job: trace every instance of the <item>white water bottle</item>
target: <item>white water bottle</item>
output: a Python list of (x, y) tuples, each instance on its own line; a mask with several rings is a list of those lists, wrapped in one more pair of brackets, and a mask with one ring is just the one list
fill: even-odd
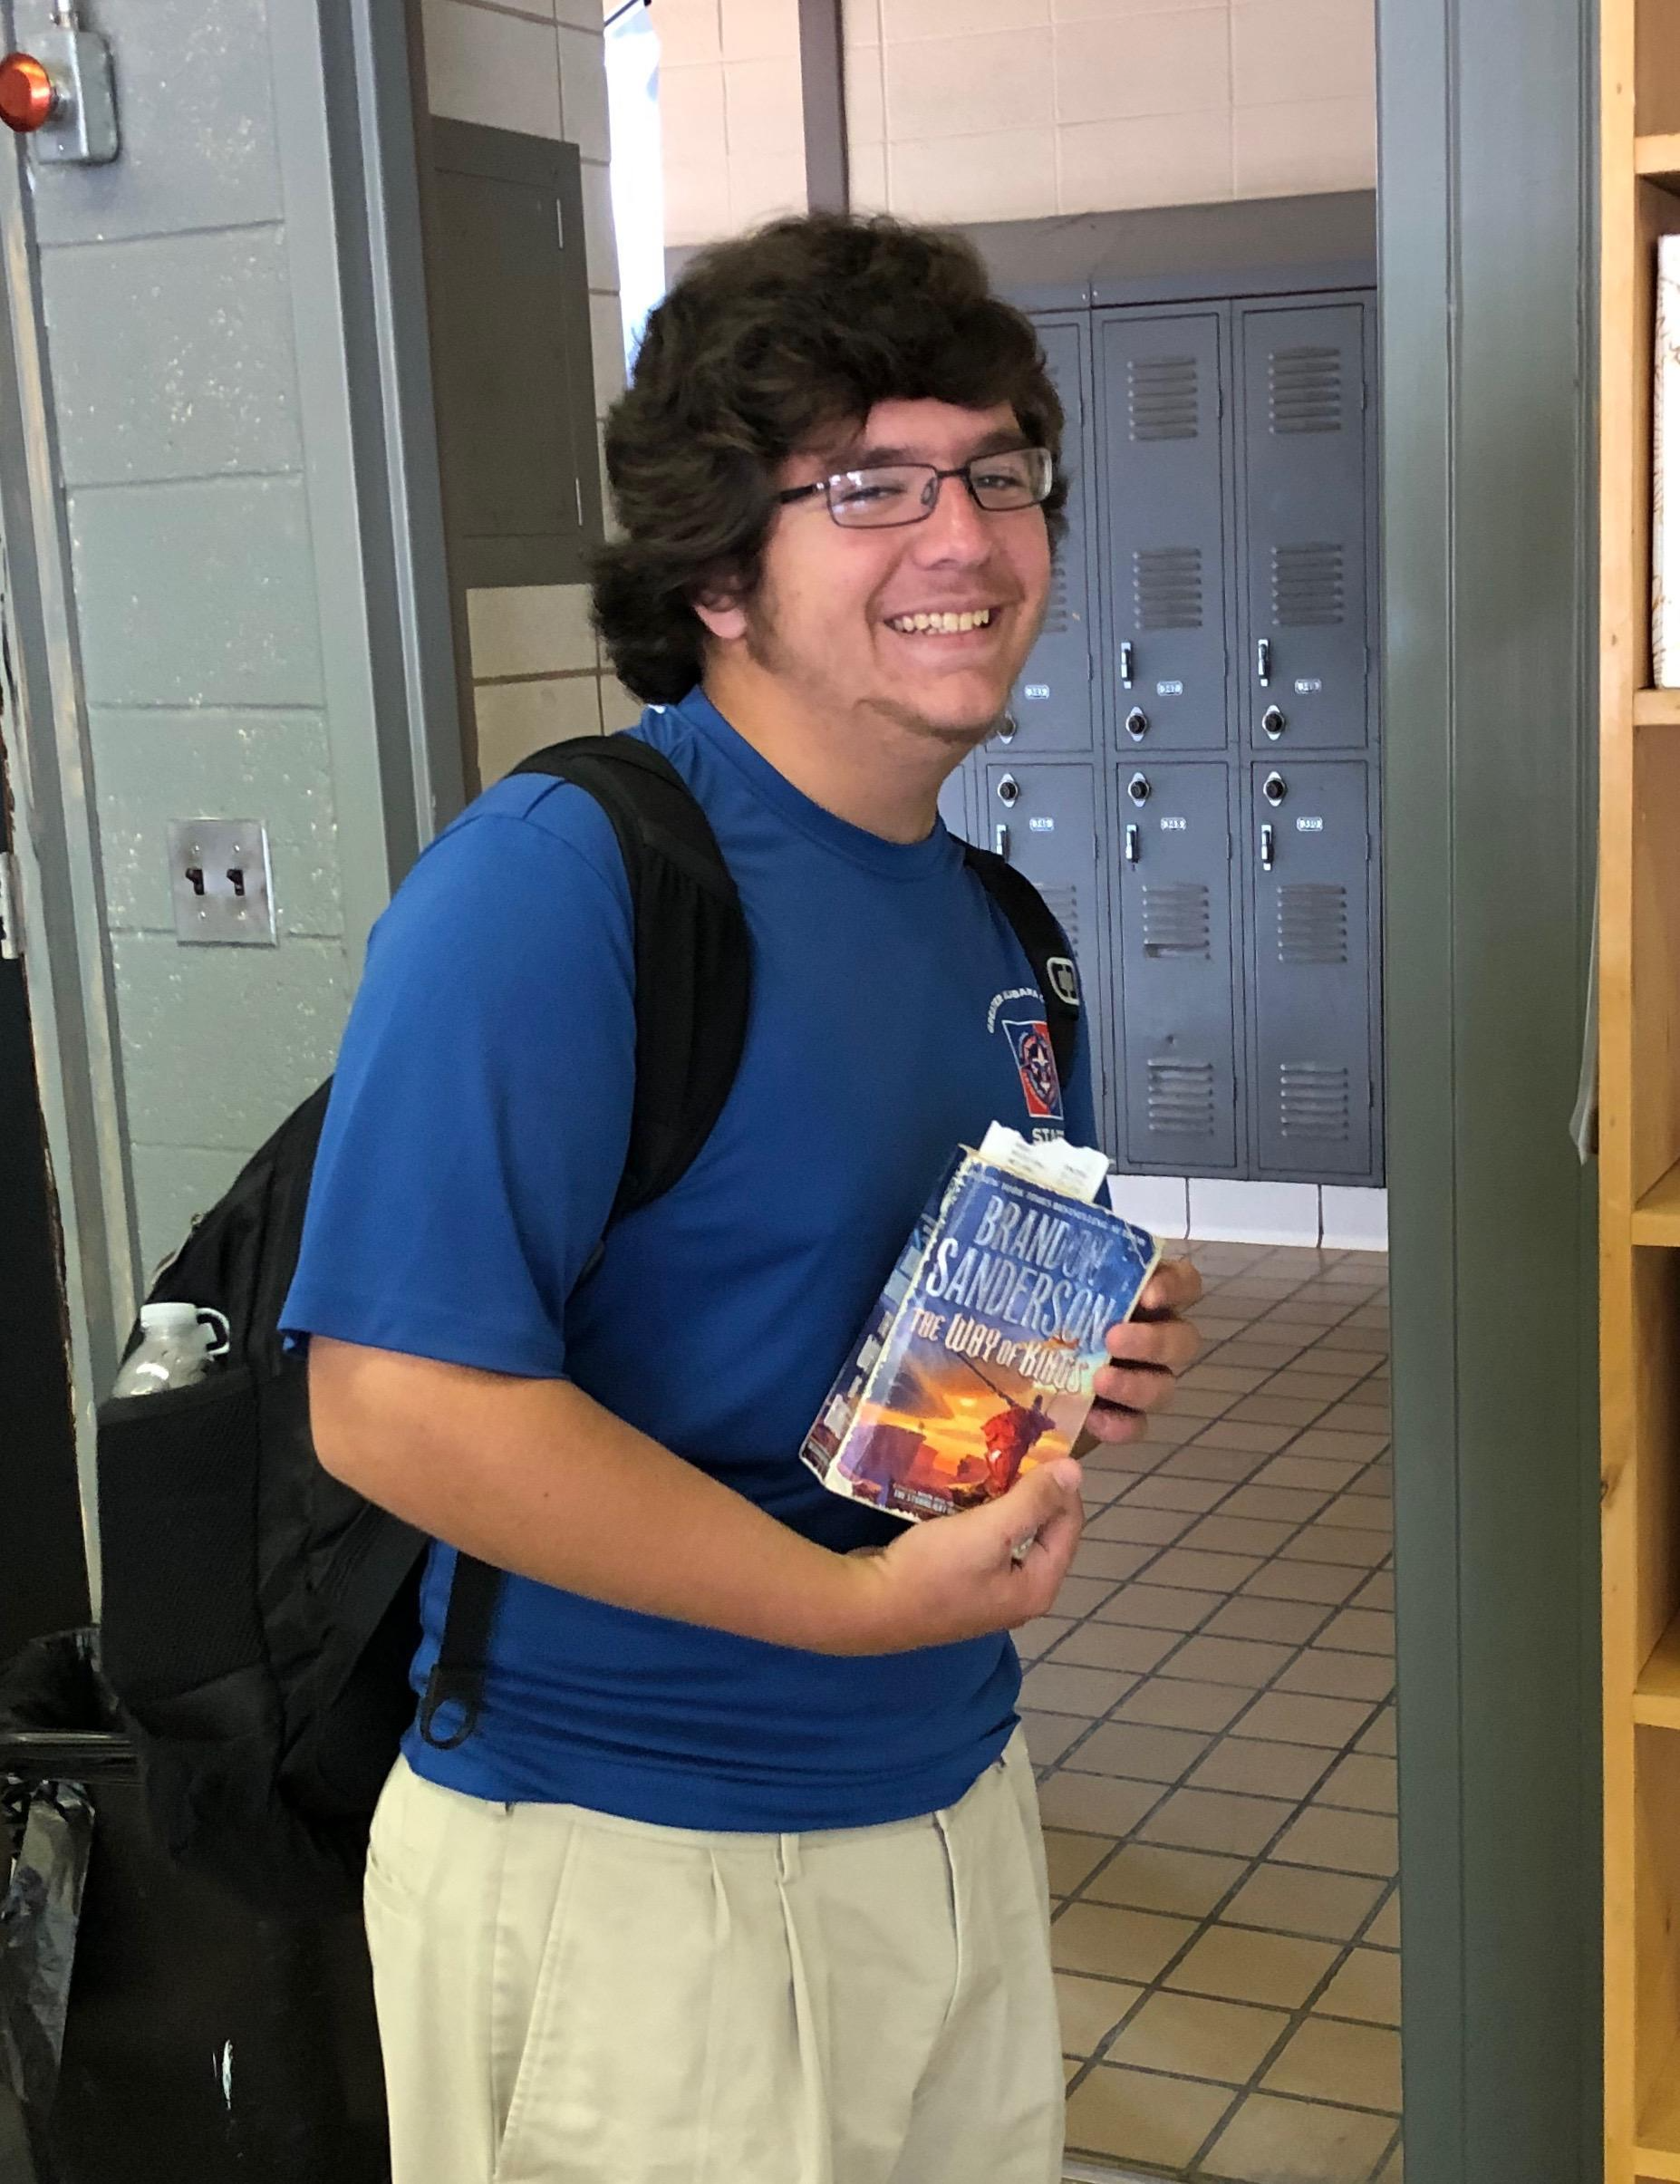
[(221, 1315), (184, 1302), (143, 1305), (140, 1313), (141, 1338), (119, 1372), (112, 1392), (115, 1398), (141, 1396), (189, 1387), (205, 1377), (212, 1358), (224, 1353), (227, 1346), (227, 1324)]

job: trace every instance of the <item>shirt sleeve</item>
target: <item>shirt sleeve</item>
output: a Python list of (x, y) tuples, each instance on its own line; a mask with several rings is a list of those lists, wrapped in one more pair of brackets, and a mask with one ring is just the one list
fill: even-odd
[(628, 885), (609, 821), (584, 791), (546, 786), (535, 816), (493, 809), (471, 814), (426, 851), (376, 928), (342, 1049), (314, 1174), (300, 1259), (282, 1319), (282, 1329), (526, 1377), (564, 1376), (565, 1303), (603, 1231), (626, 1156), (634, 1078), (633, 945)]

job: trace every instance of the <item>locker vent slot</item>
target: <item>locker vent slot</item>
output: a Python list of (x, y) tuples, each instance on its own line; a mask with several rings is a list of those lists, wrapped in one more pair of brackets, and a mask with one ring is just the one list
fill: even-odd
[(1335, 884), (1280, 884), (1277, 894), (1278, 959), (1287, 964), (1347, 964), (1348, 957), (1347, 889)]
[(1346, 1142), (1350, 1136), (1349, 1070), (1319, 1064), (1283, 1062), (1279, 1068), (1279, 1114), (1281, 1134), (1287, 1139)]
[(1273, 617), (1278, 624), (1290, 626), (1337, 626), (1344, 621), (1346, 605), (1344, 551), (1338, 544), (1318, 543), (1297, 546), (1274, 546), (1271, 552), (1271, 585)]
[(1128, 402), (1130, 436), (1134, 443), (1196, 438), (1199, 428), (1199, 393), (1197, 361), (1193, 356), (1154, 358), (1134, 358), (1128, 361)]
[(1205, 885), (1191, 883), (1144, 884), (1143, 890), (1143, 947), (1146, 958), (1212, 958), (1211, 936), (1210, 892)]
[(1147, 1127), (1152, 1135), (1211, 1137), (1216, 1127), (1214, 1065), (1152, 1058), (1147, 1066)]
[(1046, 904), (1060, 924), (1076, 956), (1079, 948), (1079, 923), (1077, 889), (1071, 885), (1057, 886), (1038, 882), (1038, 891)]
[(1342, 353), (1335, 347), (1300, 347), (1274, 350), (1270, 360), (1270, 426), (1274, 434), (1328, 433), (1343, 429)]
[(1072, 625), (1073, 618), (1069, 610), (1065, 546), (1053, 568), (1046, 614), (1040, 634), (1047, 637), (1065, 634)]
[(1142, 630), (1197, 629), (1202, 626), (1203, 612), (1201, 548), (1193, 547), (1136, 549), (1133, 554), (1135, 618)]

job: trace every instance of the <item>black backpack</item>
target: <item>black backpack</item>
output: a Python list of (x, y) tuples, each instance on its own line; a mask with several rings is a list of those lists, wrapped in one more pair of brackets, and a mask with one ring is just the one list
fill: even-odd
[[(329, 1087), (323, 1084), (279, 1126), (154, 1280), (148, 1301), (188, 1301), (222, 1312), (230, 1325), (227, 1358), (195, 1387), (104, 1404), (98, 1425), (102, 1665), (134, 1736), (153, 1824), (171, 1855), (272, 1914), (312, 1918), (356, 1902), (372, 1808), (414, 1710), (408, 1677), (419, 1635), (418, 1590), (428, 1539), (327, 1474), (313, 1450), (304, 1358), (281, 1346), (277, 1321), (293, 1276)], [(612, 822), (625, 864), (634, 916), (636, 1078), (628, 1155), (610, 1219), (649, 1203), (676, 1184), (706, 1141), (728, 1097), (740, 1058), (750, 991), (749, 940), (736, 890), (703, 812), (669, 761), (636, 738), (574, 739), (533, 756), (518, 769), (570, 781), (596, 797)], [(499, 1572), (466, 1555), (459, 1557), (437, 1665), (420, 1705), (421, 1733), (439, 1746), (459, 1744), (475, 1726)], [(1071, 1069), (1079, 995), (1066, 937), (1031, 885), (1002, 859), (965, 846), (965, 856), (1009, 918), (1036, 971), (1062, 1077)]]

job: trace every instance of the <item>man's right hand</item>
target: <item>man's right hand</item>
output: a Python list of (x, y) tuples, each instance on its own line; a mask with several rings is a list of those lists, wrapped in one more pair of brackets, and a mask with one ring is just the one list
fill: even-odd
[(864, 1655), (904, 1651), (959, 1641), (1023, 1625), (1049, 1609), (1077, 1547), (1083, 1522), (1080, 1466), (1067, 1457), (1028, 1471), (1009, 1493), (980, 1508), (914, 1524), (883, 1550), (845, 1558), (858, 1573), (855, 1638), (834, 1649)]

